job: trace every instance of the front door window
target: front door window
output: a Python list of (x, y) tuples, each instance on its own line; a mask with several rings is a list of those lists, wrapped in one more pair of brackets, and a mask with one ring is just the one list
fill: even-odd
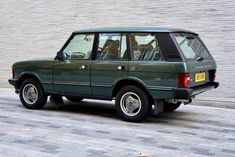
[(69, 43), (63, 51), (63, 52), (65, 59), (75, 60), (80, 59), (78, 60), (85, 59), (90, 59), (92, 51), (93, 44), (94, 40), (94, 34), (79, 34), (74, 36), (73, 37)]

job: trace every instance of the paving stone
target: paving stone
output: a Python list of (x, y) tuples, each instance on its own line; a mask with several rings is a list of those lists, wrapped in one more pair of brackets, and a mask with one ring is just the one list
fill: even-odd
[(69, 133), (73, 134), (78, 135), (87, 135), (87, 132), (83, 130), (74, 129)]
[(37, 127), (37, 125), (33, 124), (26, 124), (23, 126), (32, 127)]
[(110, 140), (121, 141), (119, 142), (124, 142), (128, 141), (128, 139), (118, 138), (113, 138)]
[(127, 126), (134, 127), (142, 127), (140, 125), (132, 124), (127, 124)]
[(104, 154), (108, 152), (96, 150), (89, 150), (87, 151), (88, 153), (88, 157), (108, 157)]
[(108, 134), (112, 133), (108, 131), (98, 130), (94, 132), (96, 132), (97, 133), (104, 134)]
[(172, 132), (169, 131), (159, 130), (156, 131), (162, 133), (167, 133), (167, 134)]
[(218, 140), (218, 138), (205, 136), (202, 136), (201, 138), (209, 140)]
[(46, 141), (39, 139), (31, 139), (27, 141), (31, 144), (41, 145), (46, 143)]
[(8, 120), (2, 121), (5, 123), (11, 124), (15, 124), (16, 122)]
[(176, 147), (164, 145), (161, 145), (160, 148), (168, 149), (172, 150), (176, 150), (178, 148)]
[(28, 144), (28, 141), (26, 140), (15, 140), (14, 143), (27, 144)]
[(235, 144), (235, 138), (228, 138), (227, 140), (231, 141), (229, 142), (234, 142)]
[(85, 119), (84, 118), (72, 117), (69, 119), (79, 121), (85, 121)]
[(220, 122), (212, 120), (207, 120), (207, 123), (213, 124), (217, 124), (215, 125), (220, 124)]
[(225, 133), (234, 133), (235, 131), (235, 130), (229, 129), (223, 129), (222, 131)]
[(197, 134), (193, 132), (191, 132), (183, 131), (180, 133), (184, 134), (195, 135)]
[(50, 154), (55, 154), (59, 153), (59, 151), (52, 149), (46, 149), (48, 148), (41, 150), (41, 152), (52, 153)]
[(154, 144), (158, 143), (158, 141), (155, 141), (155, 139), (151, 137), (138, 137), (142, 143), (146, 143), (147, 145), (147, 143)]
[(61, 126), (53, 125), (48, 125), (47, 127), (51, 128), (55, 128), (56, 129), (61, 128)]
[(222, 153), (223, 152), (235, 155), (235, 150), (226, 149), (222, 149)]
[[(41, 110), (29, 112), (21, 112), (24, 110), (28, 110), (23, 107), (15, 107), (20, 105), (8, 102), (10, 105), (1, 102), (1, 106), (7, 107), (0, 111), (1, 115), (0, 120), (0, 154), (7, 157), (20, 156), (25, 156), (29, 157), (38, 156), (59, 156), (69, 156), (73, 157), (80, 156), (119, 156), (121, 155), (129, 157), (136, 156), (141, 152), (147, 153), (150, 156), (198, 157), (213, 156), (218, 157), (225, 156), (232, 157), (235, 149), (235, 136), (234, 127), (235, 110), (231, 109), (197, 106), (183, 106), (175, 112), (169, 113), (164, 113), (155, 117), (150, 117), (150, 119), (142, 123), (129, 123), (116, 118), (109, 118), (115, 113), (106, 111), (104, 112), (111, 115), (106, 117), (92, 113), (80, 113), (79, 110), (73, 112), (67, 112), (70, 110), (66, 106), (72, 105), (68, 102), (65, 103), (63, 109), (59, 111), (53, 107), (49, 110)], [(96, 101), (88, 99), (84, 102), (89, 105), (89, 103), (93, 104), (97, 103), (101, 109), (106, 107), (108, 103), (114, 106), (113, 102)], [(7, 97), (15, 97), (15, 94), (4, 90)], [(14, 112), (6, 110), (5, 109), (14, 108)], [(89, 107), (84, 108), (92, 110), (92, 105)], [(75, 120), (77, 116), (83, 120)], [(17, 122), (12, 124), (6, 122)], [(79, 106), (80, 110), (84, 107)], [(0, 87), (0, 94), (2, 90)], [(160, 123), (164, 121), (167, 123)]]
[(55, 145), (50, 145), (49, 144), (41, 146), (41, 148), (48, 149), (58, 149), (59, 147)]
[(196, 153), (196, 154), (200, 154), (209, 156), (213, 156), (214, 154), (215, 153), (211, 153), (208, 149), (198, 148), (194, 147), (190, 149)]
[(0, 116), (1, 120), (2, 119), (10, 118), (8, 116)]

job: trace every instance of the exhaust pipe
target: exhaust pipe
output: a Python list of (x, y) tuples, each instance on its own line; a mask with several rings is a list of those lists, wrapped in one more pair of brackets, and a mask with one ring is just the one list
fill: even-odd
[(190, 99), (171, 99), (166, 102), (170, 103), (174, 103), (175, 104), (179, 102), (184, 103), (184, 105), (190, 104), (192, 102), (192, 98), (188, 98)]

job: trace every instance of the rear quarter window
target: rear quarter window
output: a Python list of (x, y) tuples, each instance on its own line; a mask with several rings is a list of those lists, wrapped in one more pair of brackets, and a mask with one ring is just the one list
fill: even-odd
[(165, 60), (167, 61), (174, 62), (181, 62), (182, 60), (182, 58), (176, 45), (170, 33), (156, 33), (156, 37), (158, 41), (162, 54), (163, 55)]

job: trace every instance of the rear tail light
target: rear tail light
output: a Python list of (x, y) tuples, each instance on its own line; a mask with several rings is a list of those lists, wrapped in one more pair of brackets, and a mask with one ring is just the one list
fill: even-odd
[(188, 88), (189, 87), (189, 83), (190, 79), (189, 73), (185, 73), (183, 74), (178, 74), (178, 87), (181, 88)]

